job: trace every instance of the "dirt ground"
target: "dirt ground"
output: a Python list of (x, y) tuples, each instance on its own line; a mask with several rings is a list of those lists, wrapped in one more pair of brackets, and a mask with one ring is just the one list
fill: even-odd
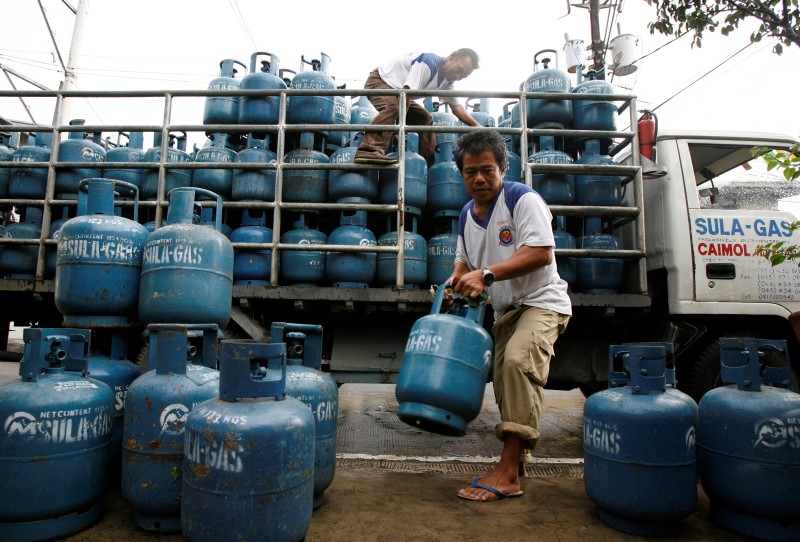
[[(474, 477), (489, 472), (501, 448), (492, 431), (499, 416), (488, 386), (482, 411), (463, 438), (443, 437), (422, 432), (399, 422), (392, 385), (346, 385), (340, 388), (337, 466), (334, 480), (325, 492), (325, 503), (315, 511), (305, 542), (464, 542), (490, 540), (509, 542), (636, 541), (644, 538), (625, 534), (603, 524), (597, 517), (597, 509), (585, 493), (582, 460), (582, 395), (578, 392), (546, 392), (545, 407), (540, 425), (542, 433), (533, 463), (528, 464), (524, 497), (485, 504), (458, 499), (455, 493)], [(133, 526), (132, 511), (116, 487), (105, 495), (106, 515), (94, 526), (64, 539), (70, 542), (97, 542), (180, 541), (183, 536), (150, 534)], [(698, 485), (699, 505), (695, 512), (677, 525), (677, 531), (663, 541), (746, 541), (711, 522), (708, 501)], [(4, 362), (0, 366), (0, 382), (16, 378), (18, 365)]]
[[(521, 498), (488, 503), (478, 503), (458, 499), (454, 494), (480, 471), (455, 473), (413, 472), (412, 466), (410, 471), (338, 469), (333, 483), (325, 492), (326, 502), (315, 512), (305, 542), (464, 542), (494, 540), (507, 542), (638, 541), (644, 538), (622, 533), (605, 525), (597, 518), (595, 505), (585, 495), (583, 479), (564, 475), (528, 477), (525, 484), (525, 495)], [(106, 501), (108, 509), (103, 520), (92, 528), (66, 539), (71, 542), (132, 542), (158, 540), (165, 542), (182, 540), (181, 535), (152, 535), (132, 527), (130, 510), (118, 491), (109, 492)], [(725, 531), (711, 522), (707, 498), (700, 491), (700, 504), (694, 514), (682, 521), (677, 534), (659, 539), (665, 541), (743, 541), (747, 539)]]

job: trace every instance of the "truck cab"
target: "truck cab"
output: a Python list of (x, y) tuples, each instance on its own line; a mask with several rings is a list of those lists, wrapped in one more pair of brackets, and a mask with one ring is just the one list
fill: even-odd
[(655, 165), (643, 164), (648, 284), (653, 297), (653, 315), (662, 314), (664, 326), (676, 344), (676, 365), (680, 387), (697, 399), (707, 390), (719, 384), (719, 336), (748, 336), (788, 340), (794, 372), (798, 375), (798, 342), (789, 318), (800, 311), (800, 268), (790, 261), (774, 267), (757, 253), (759, 246), (769, 242), (800, 243), (800, 232), (790, 232), (790, 225), (800, 218), (800, 186), (787, 182), (779, 172), (768, 172), (763, 160), (752, 155), (753, 148), (789, 149), (796, 141), (789, 137), (766, 134), (662, 131), (657, 138)]

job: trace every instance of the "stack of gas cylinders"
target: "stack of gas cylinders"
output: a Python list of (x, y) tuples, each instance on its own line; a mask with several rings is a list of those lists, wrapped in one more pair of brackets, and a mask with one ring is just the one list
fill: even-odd
[[(215, 228), (235, 244), (233, 284), (246, 286), (423, 287), (445, 281), (452, 271), (458, 213), (469, 198), (453, 158), (459, 133), (436, 132), (435, 162), (428, 165), (419, 152), (419, 133), (405, 132), (403, 213), (370, 210), (361, 205), (398, 204), (398, 167), (355, 166), (354, 156), (364, 133), (352, 126), (369, 124), (377, 112), (365, 96), (350, 98), (323, 93), (338, 88), (330, 72), (330, 58), (322, 52), (319, 60), (301, 59), (304, 70), (297, 73), (282, 69), (277, 54), (255, 51), (248, 65), (235, 59), (223, 59), (207, 90), (226, 92), (205, 98), (202, 119), (208, 138), (203, 146), (188, 152), (186, 132), (153, 132), (152, 147), (145, 150), (145, 133), (123, 133), (115, 146), (84, 130), (82, 119), (71, 121), (67, 138), (58, 144), (58, 161), (70, 162), (70, 167), (56, 167), (55, 196), (65, 206), (52, 206), (48, 235), (42, 235), (42, 206), (19, 206), (20, 221), (6, 226), (4, 236), (15, 239), (57, 239), (60, 226), (75, 214), (80, 181), (87, 178), (117, 179), (116, 192), (127, 204), (113, 212), (131, 219), (131, 200), (138, 198), (142, 204), (138, 219), (150, 232), (165, 222), (162, 213), (173, 189), (190, 187), (213, 192), (224, 204), (216, 211), (207, 192), (195, 192), (200, 205), (193, 222)], [(558, 55), (551, 49), (534, 55), (534, 71), (519, 87), (524, 92), (572, 94), (576, 99), (527, 99), (527, 128), (552, 130), (554, 134), (535, 137), (522, 149), (519, 135), (507, 136), (509, 157), (505, 180), (523, 181), (522, 155), (533, 165), (532, 185), (550, 205), (607, 208), (595, 217), (572, 213), (554, 217), (555, 248), (593, 250), (591, 257), (558, 257), (559, 271), (574, 292), (615, 293), (622, 287), (624, 266), (620, 258), (596, 257), (603, 251), (621, 249), (621, 239), (614, 234), (613, 208), (622, 206), (623, 186), (621, 176), (597, 173), (599, 167), (614, 163), (608, 152), (613, 139), (602, 134), (616, 130), (617, 105), (611, 100), (578, 98), (614, 94), (612, 84), (590, 78), (572, 87), (569, 73), (549, 66)], [(46, 162), (50, 157), (52, 133), (38, 131), (34, 140), (18, 148), (0, 147), (11, 166), (0, 172), (0, 197), (44, 199), (49, 168), (13, 166), (28, 162)], [(38, 246), (14, 243), (0, 247), (0, 276), (19, 279), (36, 277)], [(437, 127), (464, 126), (446, 106), (428, 97), (423, 100)], [(506, 103), (496, 125), (521, 127), (520, 102)], [(287, 89), (322, 91), (289, 96), (285, 105), (286, 136), (279, 142), (277, 128), (281, 110), (280, 91)], [(483, 126), (495, 126), (486, 99), (466, 104)], [(303, 250), (307, 244), (335, 245), (354, 249), (327, 252)], [(537, 171), (536, 166), (581, 165), (570, 172)], [(401, 232), (403, 241), (402, 273), (395, 252), (380, 249), (397, 246)], [(558, 135), (562, 129), (595, 132), (593, 136)], [(45, 276), (55, 275), (55, 253), (51, 249)], [(293, 206), (274, 216), (276, 198)], [(313, 207), (320, 204), (342, 204), (342, 208), (323, 210)], [(271, 248), (279, 242), (282, 246), (276, 259)], [(396, 137), (387, 152), (399, 152)], [(280, 163), (280, 194), (275, 194)]]
[[(614, 165), (613, 159), (606, 154), (613, 139), (602, 134), (616, 130), (617, 105), (612, 101), (599, 99), (527, 99), (527, 128), (554, 130), (581, 130), (595, 132), (590, 136), (572, 136), (546, 135), (529, 142), (527, 161), (532, 164), (555, 165), (578, 164), (574, 172), (537, 172), (534, 165), (531, 185), (549, 205), (602, 207), (611, 208), (621, 206), (623, 198), (623, 183), (620, 176), (600, 173), (593, 166)], [(592, 294), (615, 294), (623, 287), (623, 261), (617, 258), (593, 257), (558, 257), (557, 261), (559, 273), (568, 283), (571, 291)], [(618, 250), (622, 248), (621, 240), (612, 232), (613, 215), (605, 214), (601, 216), (555, 216), (553, 227), (556, 249)], [(557, 62), (558, 56), (556, 50), (543, 50), (534, 55), (534, 71), (521, 86), (521, 91), (541, 93), (570, 93), (574, 95), (614, 95), (614, 86), (603, 80), (588, 78), (573, 87), (568, 72), (558, 69)], [(519, 180), (519, 156), (521, 141), (516, 137), (506, 139), (510, 154), (508, 179)], [(520, 127), (519, 103), (510, 109), (504, 108), (499, 124)]]
[[(65, 328), (27, 329), (19, 379), (0, 387), (0, 415), (5, 421), (0, 443), (0, 471), (4, 480), (18, 480), (4, 491), (0, 506), (0, 538), (22, 540), (59, 538), (88, 527), (102, 516), (102, 496), (109, 485), (120, 484), (138, 527), (153, 532), (183, 532), (189, 540), (252, 539), (301, 540), (310, 525), (313, 508), (319, 506), (334, 474), (338, 394), (336, 384), (322, 372), (322, 326), (280, 323), (272, 326), (272, 342), (218, 341), (231, 316), (234, 252), (230, 240), (221, 232), (222, 196), (193, 186), (175, 187), (167, 195), (169, 205), (165, 225), (151, 232), (138, 221), (139, 188), (131, 182), (89, 176), (76, 182), (77, 214), (60, 227), (56, 252), (55, 301)], [(127, 359), (129, 331), (144, 326), (148, 348), (146, 373)], [(211, 209), (211, 227), (198, 223), (203, 208)], [(114, 197), (126, 190), (133, 198)], [(26, 506), (46, 500), (49, 506)], [(247, 500), (252, 510), (239, 505)]]
[(611, 346), (609, 357), (609, 389), (591, 395), (584, 405), (584, 440), (585, 490), (595, 504), (601, 521), (618, 530), (640, 536), (662, 536), (680, 533), (682, 520), (694, 512), (698, 503), (697, 477), (709, 499), (712, 520), (724, 528), (752, 539), (777, 541), (800, 540), (800, 496), (796, 490), (800, 472), (800, 431), (800, 394), (793, 392), (786, 341), (745, 338), (720, 338), (720, 376), (723, 386), (707, 392), (698, 403), (676, 389), (672, 343), (639, 343)]

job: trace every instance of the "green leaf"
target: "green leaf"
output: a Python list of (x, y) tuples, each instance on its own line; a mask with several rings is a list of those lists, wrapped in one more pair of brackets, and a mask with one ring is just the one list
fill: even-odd
[(777, 255), (773, 255), (770, 259), (771, 264), (773, 267), (778, 265), (782, 263), (786, 260), (785, 256), (781, 254), (775, 254)]

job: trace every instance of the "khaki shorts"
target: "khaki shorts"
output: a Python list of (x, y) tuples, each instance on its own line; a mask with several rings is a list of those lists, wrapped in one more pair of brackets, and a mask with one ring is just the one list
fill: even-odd
[(551, 310), (536, 307), (525, 306), (508, 312), (496, 321), (492, 329), (495, 340), (493, 372), (494, 390), (496, 401), (499, 407), (502, 421), (495, 428), (497, 437), (503, 441), (508, 432), (526, 440), (526, 449), (533, 449), (539, 436), (538, 428), (543, 402), (543, 388), (546, 384), (549, 374), (550, 360), (554, 353), (554, 344), (560, 334), (565, 330), (570, 317)]

